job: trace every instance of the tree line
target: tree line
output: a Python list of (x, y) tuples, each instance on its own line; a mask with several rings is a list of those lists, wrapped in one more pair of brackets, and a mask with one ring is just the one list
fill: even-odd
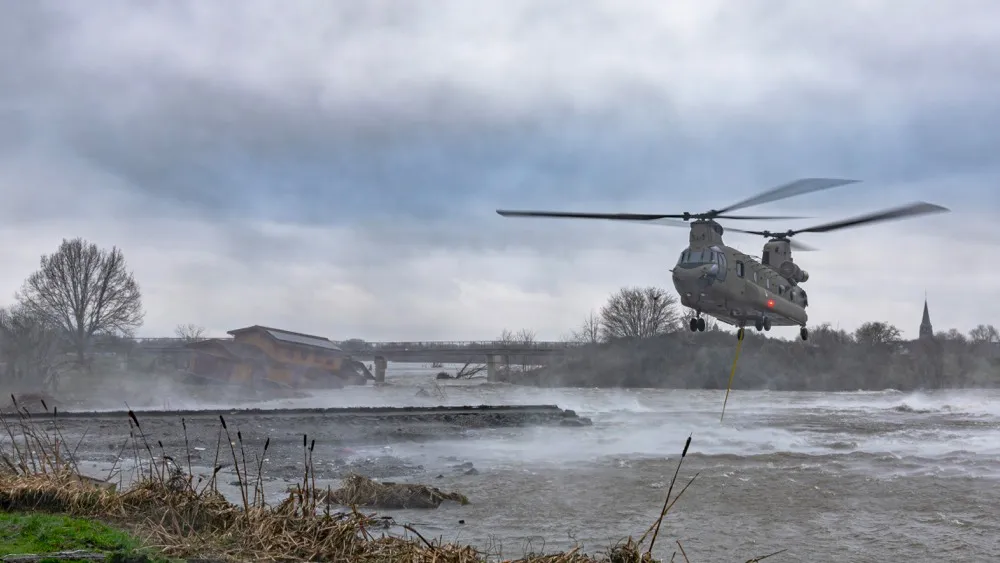
[[(119, 248), (103, 249), (81, 238), (64, 239), (56, 251), (40, 258), (39, 268), (24, 281), (11, 306), (0, 309), (0, 382), (32, 381), (36, 385), (54, 389), (62, 372), (90, 368), (93, 350), (102, 342), (113, 343), (132, 338), (144, 321), (141, 289)], [(883, 321), (870, 321), (851, 332), (835, 329), (828, 324), (811, 327), (809, 342), (771, 338), (765, 334), (747, 330), (736, 386), (749, 388), (839, 390), (971, 386), (993, 386), (1000, 383), (1000, 334), (995, 326), (983, 323), (964, 335), (953, 328), (928, 341), (903, 342), (899, 328)], [(708, 317), (706, 332), (690, 333), (676, 296), (659, 287), (626, 287), (611, 295), (599, 310), (591, 311), (567, 338), (580, 344), (558, 362), (542, 370), (529, 370), (523, 365), (523, 382), (542, 385), (664, 387), (716, 387), (724, 384), (733, 358), (735, 339)], [(534, 330), (503, 331), (501, 342), (530, 344), (536, 340)], [(176, 336), (186, 340), (202, 339), (204, 328), (190, 324), (176, 327)]]
[[(990, 387), (1000, 385), (1000, 333), (993, 324), (981, 324), (965, 334), (953, 329), (939, 333), (929, 340), (903, 341), (899, 328), (885, 321), (868, 321), (851, 332), (833, 328), (829, 323), (811, 327), (809, 341), (779, 339), (751, 330), (746, 331), (734, 388), (785, 390), (806, 390), (911, 389), (953, 387)], [(705, 332), (692, 333), (687, 326), (688, 315), (681, 311), (676, 296), (658, 287), (626, 287), (611, 295), (600, 309), (589, 313), (569, 338), (581, 344), (553, 364), (518, 377), (519, 382), (549, 386), (664, 387), (681, 388), (724, 388), (734, 359), (736, 340), (732, 332), (722, 331), (709, 316)]]

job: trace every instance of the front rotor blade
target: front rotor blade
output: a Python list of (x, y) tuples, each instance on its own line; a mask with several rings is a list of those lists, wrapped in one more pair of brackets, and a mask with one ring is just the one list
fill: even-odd
[(771, 189), (732, 205), (718, 210), (719, 213), (723, 213), (804, 194), (858, 182), (857, 180), (821, 178), (804, 178)]
[(635, 222), (685, 227), (689, 227), (689, 224), (675, 219), (684, 215), (617, 213), (595, 213), (515, 210), (497, 210), (498, 214), (505, 217), (527, 217), (550, 218), (598, 219)]
[(951, 211), (941, 206), (924, 202), (915, 202), (906, 205), (881, 211), (807, 228), (794, 230), (793, 233), (822, 233), (869, 224), (901, 219), (913, 216)]
[(797, 251), (801, 252), (806, 251), (816, 251), (817, 248), (807, 245), (798, 241), (794, 239), (789, 239), (791, 249)]
[(718, 215), (713, 217), (716, 219), (739, 220), (768, 220), (791, 219), (803, 219), (809, 217), (791, 216), (757, 216), (735, 215)]

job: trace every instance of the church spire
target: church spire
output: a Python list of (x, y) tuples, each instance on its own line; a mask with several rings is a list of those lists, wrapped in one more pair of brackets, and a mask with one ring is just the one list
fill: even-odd
[(928, 339), (933, 338), (933, 330), (929, 314), (928, 303), (925, 291), (925, 299), (922, 320), (919, 329), (919, 339)]

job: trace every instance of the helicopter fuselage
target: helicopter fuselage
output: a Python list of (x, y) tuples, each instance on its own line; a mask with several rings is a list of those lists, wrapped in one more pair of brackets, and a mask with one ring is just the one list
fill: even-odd
[[(694, 221), (691, 226), (690, 245), (681, 254), (672, 272), (672, 279), (681, 304), (694, 310), (698, 315), (706, 314), (728, 324), (742, 328), (748, 324), (767, 331), (772, 326), (805, 326), (809, 317), (805, 310), (808, 305), (808, 298), (805, 291), (774, 268), (723, 243), (722, 238), (723, 228), (713, 221)], [(772, 253), (775, 247), (773, 241), (769, 243)]]

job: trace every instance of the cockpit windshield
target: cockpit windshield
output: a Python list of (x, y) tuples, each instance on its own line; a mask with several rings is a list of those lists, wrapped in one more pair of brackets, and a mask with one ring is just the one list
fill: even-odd
[(681, 253), (678, 262), (678, 266), (685, 267), (694, 267), (706, 264), (717, 263), (721, 263), (722, 259), (721, 257), (722, 253), (707, 249), (699, 249), (695, 250), (686, 250)]

